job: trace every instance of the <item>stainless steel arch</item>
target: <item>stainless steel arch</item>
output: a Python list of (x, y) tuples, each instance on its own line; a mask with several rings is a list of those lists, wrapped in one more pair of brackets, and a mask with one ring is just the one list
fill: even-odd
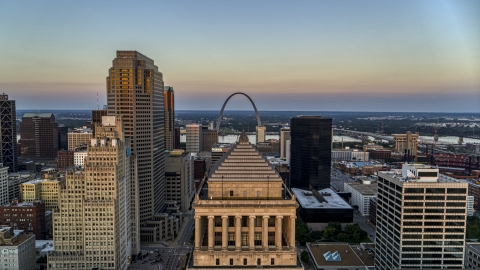
[(254, 109), (256, 115), (257, 125), (260, 126), (261, 126), (261, 122), (259, 114), (257, 109), (252, 99), (246, 94), (242, 92), (235, 92), (228, 97), (224, 103), (221, 109), (219, 116), (217, 120), (216, 127), (216, 131), (219, 132), (221, 120), (223, 115), (224, 109), (229, 100), (229, 99), (238, 94), (243, 95), (249, 99)]

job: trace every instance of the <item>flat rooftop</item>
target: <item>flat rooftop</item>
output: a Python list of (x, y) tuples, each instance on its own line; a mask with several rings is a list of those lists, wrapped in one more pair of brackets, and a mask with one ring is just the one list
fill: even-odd
[[(307, 243), (307, 247), (311, 254), (314, 259), (314, 262), (317, 266), (317, 268), (321, 268), (326, 266), (345, 267), (350, 266), (357, 267), (364, 267), (365, 263), (361, 259), (348, 243)], [(332, 253), (337, 252), (340, 256), (340, 261), (327, 261), (323, 254), (328, 252)]]
[(378, 184), (377, 182), (369, 184), (364, 184), (355, 182), (353, 183), (345, 183), (354, 189), (361, 194), (365, 196), (374, 196), (377, 194), (378, 190)]
[(352, 209), (352, 207), (336, 193), (330, 188), (323, 189), (318, 191), (320, 195), (322, 195), (325, 201), (321, 202), (315, 197), (311, 191), (295, 188), (290, 189), (295, 195), (302, 208), (308, 209), (325, 208), (348, 209)]

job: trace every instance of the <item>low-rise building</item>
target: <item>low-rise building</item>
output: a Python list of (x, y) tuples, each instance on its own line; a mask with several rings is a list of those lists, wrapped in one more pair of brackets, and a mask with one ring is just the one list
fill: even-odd
[(74, 152), (74, 165), (77, 166), (84, 166), (84, 161), (87, 156), (88, 155), (87, 150), (80, 150), (82, 151), (78, 151)]
[(352, 194), (351, 199), (351, 205), (353, 206), (357, 205), (359, 213), (364, 216), (368, 216), (369, 214), (370, 203), (370, 199), (377, 197), (378, 183), (369, 181), (364, 181), (363, 183), (359, 182), (344, 182), (344, 192), (349, 192)]
[(468, 269), (480, 269), (480, 243), (476, 242), (467, 242), (465, 245), (465, 249), (464, 266)]
[(32, 180), (34, 174), (30, 172), (19, 172), (15, 173), (10, 173), (8, 177), (8, 185), (9, 201), (16, 199), (20, 199), (21, 198), (20, 187), (21, 184), (26, 182)]
[(13, 228), (9, 227), (0, 227), (0, 248), (3, 252), (0, 252), (1, 269), (8, 270), (30, 270), (35, 269), (35, 260), (36, 256), (35, 243), (35, 235), (15, 234)]
[(42, 200), (45, 204), (46, 210), (50, 210), (57, 209), (58, 207), (59, 194), (60, 186), (65, 183), (65, 176), (61, 176), (54, 180), (48, 179), (41, 179), (31, 180), (22, 184), (21, 185), (21, 189), (22, 201), (26, 201), (29, 202), (38, 200)]
[(371, 270), (375, 269), (373, 255), (373, 251), (369, 250), (362, 250), (358, 247), (354, 248), (347, 243), (307, 243), (307, 250), (316, 270), (326, 270), (324, 269), (333, 270)]
[(57, 154), (57, 166), (59, 170), (63, 170), (74, 165), (74, 152), (70, 150), (59, 150)]
[(34, 234), (36, 239), (41, 239), (44, 237), (45, 227), (45, 204), (41, 201), (28, 202), (24, 202), (18, 203), (18, 200), (15, 200), (10, 204), (0, 206), (0, 224), (5, 225), (11, 227), (15, 230), (22, 230), (28, 234)]
[(309, 191), (296, 188), (292, 188), (292, 191), (295, 195), (300, 206), (298, 209), (298, 216), (311, 228), (322, 230), (331, 222), (349, 223), (353, 222), (353, 208), (344, 200), (330, 188), (324, 189), (318, 191), (314, 190)]

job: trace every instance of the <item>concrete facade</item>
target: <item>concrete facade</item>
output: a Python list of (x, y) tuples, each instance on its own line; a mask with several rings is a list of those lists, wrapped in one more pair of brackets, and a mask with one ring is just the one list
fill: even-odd
[(361, 215), (366, 216), (370, 215), (370, 200), (377, 197), (378, 183), (365, 184), (356, 182), (354, 183), (344, 182), (344, 192), (350, 192), (352, 195), (350, 202), (352, 206), (356, 204)]
[(1, 269), (4, 270), (30, 270), (35, 269), (35, 259), (36, 254), (35, 243), (35, 235), (16, 235), (11, 227), (0, 227), (0, 250), (3, 250), (0, 254), (0, 261), (2, 262)]
[(190, 209), (190, 204), (193, 199), (195, 192), (193, 172), (194, 173), (193, 161), (190, 153), (186, 153), (182, 150), (174, 150), (169, 153), (165, 160), (165, 176), (167, 183), (167, 202), (175, 201), (180, 207), (180, 212), (186, 212)]
[(186, 151), (190, 153), (197, 153), (201, 151), (202, 147), (202, 143), (203, 139), (202, 138), (202, 134), (201, 125), (199, 124), (187, 124), (186, 127)]
[(297, 254), (295, 247), (295, 227), (297, 203), (295, 197), (289, 193), (285, 194), (282, 179), (261, 155), (252, 147), (244, 131), (240, 137), (240, 142), (226, 155), (220, 159), (207, 182), (208, 191), (197, 193), (193, 206), (195, 210), (195, 247), (190, 268), (195, 269), (203, 269), (211, 267), (217, 267), (230, 269), (266, 267), (275, 269), (277, 267), (284, 269), (298, 269)]

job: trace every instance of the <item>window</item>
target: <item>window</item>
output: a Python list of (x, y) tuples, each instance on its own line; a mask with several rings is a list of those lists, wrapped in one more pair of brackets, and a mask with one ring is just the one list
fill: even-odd
[(233, 196), (234, 194), (233, 190), (230, 190), (230, 196)]
[(271, 265), (275, 265), (275, 263), (274, 258), (271, 258)]
[(259, 258), (257, 258), (257, 265), (261, 265), (261, 259)]
[(217, 266), (220, 265), (219, 258), (216, 259), (216, 264)]
[(259, 246), (263, 245), (262, 244), (262, 233), (255, 233), (254, 236), (254, 245)]
[(233, 258), (230, 258), (229, 262), (230, 260), (230, 265), (233, 265)]
[(243, 265), (247, 265), (247, 258), (244, 258), (243, 261)]

